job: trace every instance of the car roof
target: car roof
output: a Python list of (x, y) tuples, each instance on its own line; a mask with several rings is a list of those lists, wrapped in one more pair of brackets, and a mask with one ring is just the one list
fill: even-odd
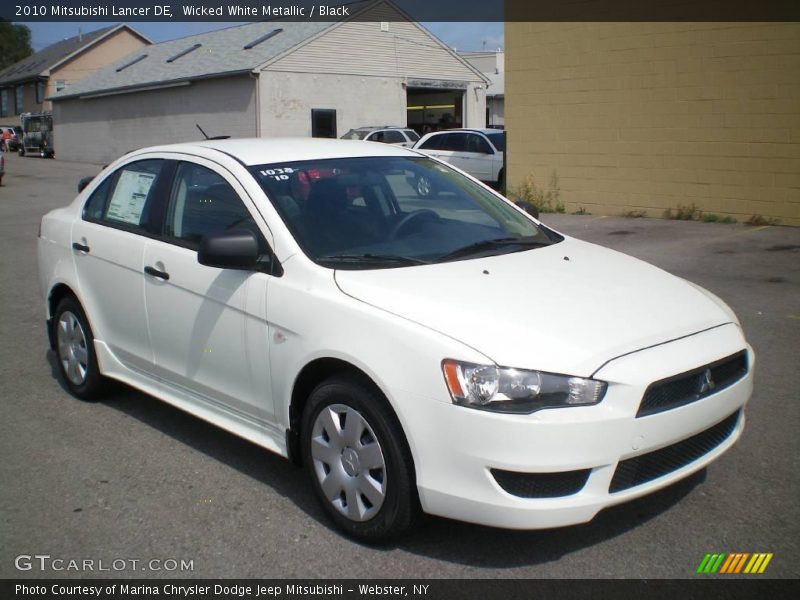
[(505, 131), (491, 128), (454, 128), (450, 129), (442, 130), (434, 132), (430, 132), (428, 135), (432, 135), (448, 133), (453, 132), (476, 132), (484, 134), (501, 133), (505, 133)]
[(285, 163), (298, 161), (340, 158), (383, 156), (402, 156), (419, 157), (419, 153), (396, 146), (351, 140), (293, 137), (285, 138), (263, 138), (208, 140), (142, 148), (130, 155), (136, 155), (152, 152), (184, 152), (189, 154), (206, 155), (205, 149), (216, 150), (229, 155), (247, 166), (265, 164)]
[(409, 127), (395, 126), (388, 125), (386, 126), (365, 126), (359, 127), (352, 129), (355, 131), (371, 131), (387, 129), (396, 130), (405, 130), (410, 129)]

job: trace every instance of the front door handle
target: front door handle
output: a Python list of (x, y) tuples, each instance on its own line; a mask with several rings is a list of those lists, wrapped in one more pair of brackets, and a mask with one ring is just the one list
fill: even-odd
[(144, 271), (147, 275), (164, 280), (169, 280), (170, 275), (166, 272), (158, 270), (153, 267), (149, 266), (145, 266)]
[(90, 247), (87, 245), (82, 244), (77, 242), (73, 242), (72, 244), (72, 248), (81, 252), (88, 253), (90, 252)]

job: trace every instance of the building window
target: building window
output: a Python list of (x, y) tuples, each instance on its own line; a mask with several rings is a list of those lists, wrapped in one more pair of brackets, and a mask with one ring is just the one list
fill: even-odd
[(327, 138), (337, 138), (336, 119), (336, 110), (328, 109), (312, 109), (311, 113), (312, 123), (312, 137)]
[(5, 117), (9, 115), (9, 92), (7, 88), (3, 88), (0, 92), (0, 117)]
[(66, 81), (64, 80), (56, 80), (55, 83), (55, 92), (59, 92), (64, 89), (67, 85)]
[(40, 104), (44, 101), (45, 89), (45, 85), (43, 81), (37, 81), (35, 89), (35, 100), (36, 104)]
[(15, 87), (15, 114), (21, 114), (24, 110), (24, 89), (23, 84)]

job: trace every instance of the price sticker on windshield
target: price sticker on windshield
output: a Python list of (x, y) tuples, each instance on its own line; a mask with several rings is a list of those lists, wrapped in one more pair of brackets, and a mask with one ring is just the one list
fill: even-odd
[(284, 181), (288, 180), (290, 175), (296, 171), (289, 167), (284, 168), (276, 168), (260, 170), (259, 172), (262, 177), (268, 178), (272, 179), (276, 181)]

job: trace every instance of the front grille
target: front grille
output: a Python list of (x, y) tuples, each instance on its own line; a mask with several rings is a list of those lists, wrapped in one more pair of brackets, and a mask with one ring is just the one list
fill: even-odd
[(683, 467), (702, 457), (724, 442), (733, 432), (738, 422), (741, 411), (737, 411), (721, 422), (702, 432), (682, 441), (650, 453), (624, 460), (619, 463), (612, 479), (609, 490), (612, 493), (617, 492), (649, 482)]
[(497, 469), (491, 469), (491, 473), (500, 486), (507, 492), (513, 495), (526, 498), (551, 498), (567, 496), (579, 492), (585, 485), (592, 469), (550, 473), (526, 473), (506, 471)]
[(696, 369), (652, 383), (646, 390), (638, 411), (636, 417), (643, 417), (685, 405), (706, 397), (732, 385), (744, 377), (748, 370), (748, 364), (746, 351), (742, 351), (728, 357)]

